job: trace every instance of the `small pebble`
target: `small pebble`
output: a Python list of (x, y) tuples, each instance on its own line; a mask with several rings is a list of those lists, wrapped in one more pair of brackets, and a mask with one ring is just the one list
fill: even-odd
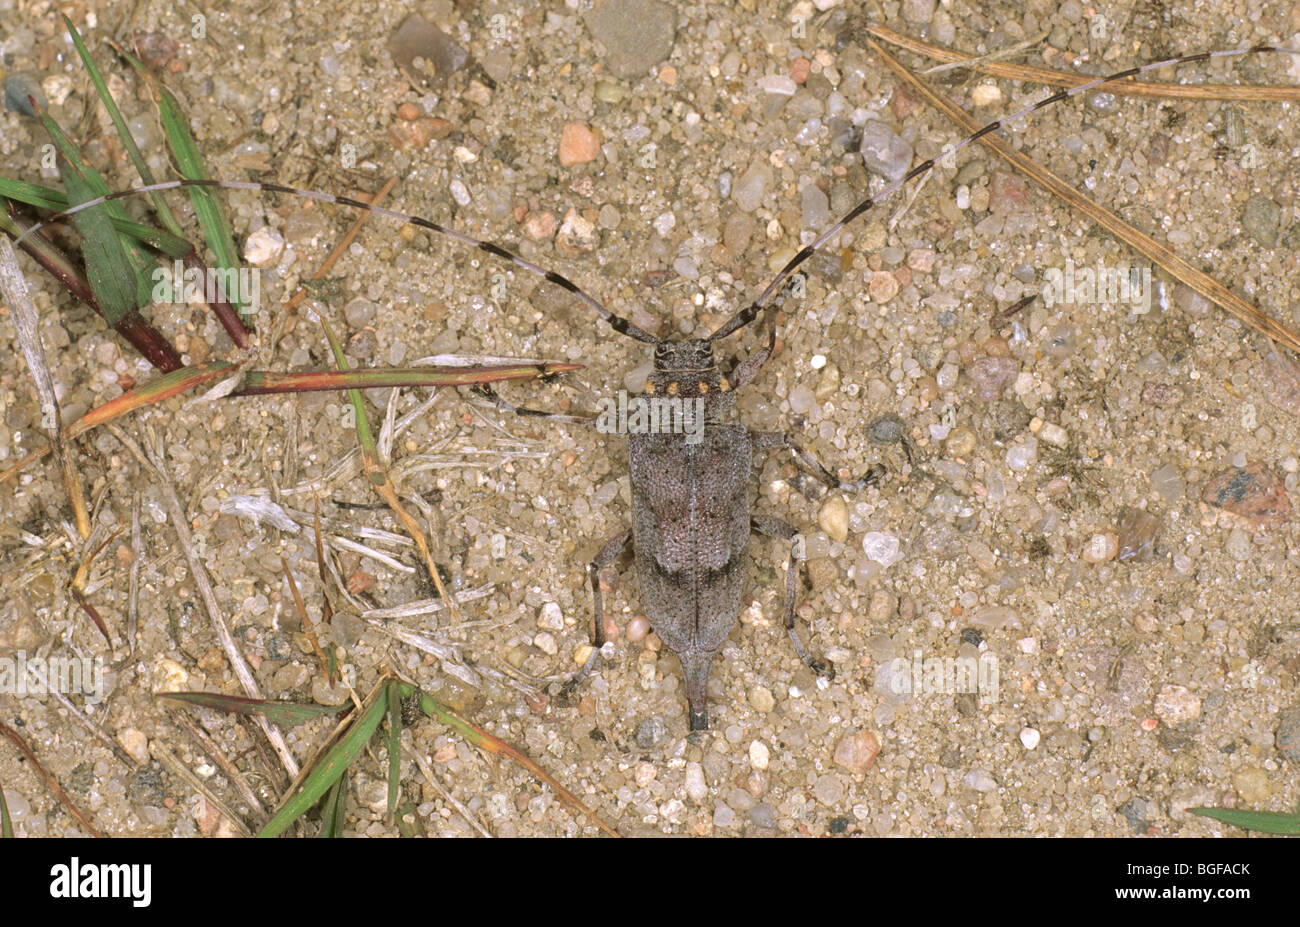
[(901, 11), (904, 19), (911, 23), (921, 24), (930, 23), (934, 16), (937, 4), (936, 0), (904, 0)]
[(689, 798), (698, 803), (703, 801), (709, 795), (702, 765), (698, 762), (687, 762), (685, 772), (685, 790)]
[(568, 123), (563, 126), (559, 147), (559, 159), (561, 166), (568, 168), (576, 165), (590, 162), (596, 159), (600, 151), (600, 142), (598, 136), (587, 125), (580, 123)]
[(904, 432), (904, 425), (901, 419), (893, 415), (886, 415), (873, 420), (867, 427), (867, 435), (875, 444), (886, 445), (896, 443), (901, 440)]
[(898, 599), (887, 590), (879, 589), (872, 593), (867, 612), (868, 621), (874, 624), (884, 623), (892, 619), (896, 613), (898, 605)]
[(787, 75), (768, 75), (759, 79), (758, 84), (764, 93), (786, 96), (792, 96), (798, 89), (796, 82)]
[[(431, 24), (419, 13), (411, 13), (402, 22), (398, 28), (389, 38), (388, 47), (394, 63), (403, 70), (418, 75), (431, 77), (437, 82), (443, 82), (452, 74), (468, 65), (471, 55), (446, 33)], [(417, 59), (422, 60), (426, 66), (422, 69), (415, 66)]]
[(645, 750), (651, 749), (666, 741), (668, 734), (668, 730), (663, 720), (656, 715), (639, 722), (635, 734), (635, 738), (638, 748)]
[(1048, 422), (1044, 424), (1038, 434), (1039, 438), (1048, 443), (1061, 448), (1066, 448), (1069, 444), (1069, 435), (1067, 430), (1056, 424)]
[(844, 796), (844, 786), (839, 776), (832, 773), (823, 775), (818, 778), (813, 788), (813, 795), (820, 803), (828, 807), (836, 807)]
[(760, 206), (767, 187), (772, 181), (772, 171), (765, 163), (755, 162), (732, 186), (732, 196), (738, 208), (747, 213), (752, 213)]
[(583, 22), (605, 50), (601, 60), (613, 75), (622, 78), (638, 78), (646, 75), (672, 54), (677, 26), (677, 14), (674, 6), (661, 0), (607, 0), (598, 4), (584, 4)]
[(1009, 215), (1029, 212), (1031, 208), (1027, 183), (1020, 175), (1005, 171), (995, 171), (990, 180), (988, 190), (988, 208), (994, 215)]
[(1248, 199), (1241, 220), (1243, 228), (1265, 249), (1271, 249), (1276, 246), (1279, 235), (1282, 214), (1281, 207), (1264, 193), (1256, 193)]
[(899, 180), (910, 168), (913, 155), (913, 150), (910, 144), (896, 134), (888, 124), (878, 120), (868, 120), (864, 125), (860, 149), (865, 165), (869, 170), (893, 180)]
[(1290, 762), (1300, 764), (1300, 703), (1281, 713), (1274, 737), (1275, 744), (1284, 757)]
[(1165, 685), (1157, 694), (1154, 704), (1154, 713), (1159, 720), (1171, 727), (1195, 720), (1200, 716), (1202, 701), (1187, 688), (1179, 685)]
[(1123, 562), (1143, 559), (1152, 550), (1161, 521), (1153, 515), (1136, 507), (1126, 506), (1121, 514), (1118, 531), (1118, 559)]
[(424, 149), (432, 140), (445, 137), (451, 133), (452, 125), (448, 120), (438, 117), (422, 117), (412, 122), (402, 121), (396, 122), (389, 127), (389, 140), (397, 149), (405, 151), (419, 151)]
[(964, 427), (959, 427), (950, 433), (945, 443), (947, 454), (952, 457), (959, 458), (967, 457), (974, 449), (976, 442), (976, 437), (971, 429)]
[(1118, 550), (1118, 537), (1112, 533), (1099, 533), (1093, 535), (1086, 544), (1081, 555), (1083, 560), (1090, 563), (1099, 563), (1106, 562), (1114, 558)]
[(1146, 381), (1143, 386), (1141, 397), (1142, 403), (1146, 405), (1171, 406), (1182, 402), (1184, 395), (1182, 389), (1177, 386), (1156, 381)]
[(1260, 806), (1266, 804), (1273, 796), (1275, 788), (1267, 772), (1257, 766), (1250, 766), (1237, 771), (1233, 776), (1233, 786), (1238, 795), (1245, 804), (1253, 806)]
[(998, 786), (990, 772), (982, 768), (976, 768), (967, 773), (963, 780), (963, 785), (980, 792), (990, 792), (996, 790)]
[(1026, 750), (1034, 750), (1040, 742), (1040, 735), (1039, 731), (1033, 728), (1027, 727), (1022, 729), (1019, 735), (1019, 739)]
[(244, 257), (247, 262), (256, 267), (264, 267), (274, 264), (279, 258), (285, 249), (285, 241), (280, 232), (268, 226), (263, 226), (249, 235), (245, 242)]
[(555, 655), (558, 651), (558, 645), (554, 636), (548, 632), (541, 632), (534, 637), (533, 644), (544, 653), (548, 655)]
[(599, 242), (594, 224), (583, 216), (575, 209), (570, 209), (566, 214), (556, 236), (556, 243), (561, 249), (571, 253), (593, 251)]
[(1013, 357), (981, 355), (974, 360), (967, 370), (967, 375), (970, 379), (976, 396), (981, 400), (987, 402), (996, 401), (1007, 387), (1014, 383), (1020, 371), (1020, 362)]
[(526, 217), (523, 223), (523, 234), (531, 240), (539, 242), (548, 239), (553, 236), (559, 227), (559, 221), (553, 213), (545, 210), (531, 213)]
[(45, 110), (49, 105), (37, 76), (26, 72), (15, 72), (6, 76), (4, 83), (4, 106), (6, 110), (33, 117), (37, 116), (37, 111), (31, 107), (28, 97), (34, 98), (38, 107)]
[(118, 741), (127, 753), (140, 764), (147, 765), (149, 761), (148, 741), (146, 735), (137, 729), (128, 727), (118, 731)]
[(1172, 464), (1166, 464), (1152, 472), (1150, 479), (1153, 489), (1167, 502), (1176, 502), (1183, 496), (1185, 489), (1185, 484), (1176, 467)]
[(1293, 416), (1300, 417), (1300, 362), (1272, 346), (1262, 360), (1262, 365), (1255, 369), (1256, 378), (1260, 381), (1266, 399), (1275, 406)]
[(847, 503), (839, 494), (829, 496), (822, 506), (817, 516), (818, 524), (826, 534), (836, 542), (843, 543), (847, 538), (849, 523), (849, 515)]
[(907, 266), (918, 273), (927, 274), (933, 270), (935, 263), (935, 252), (928, 249), (914, 249), (907, 255)]
[(887, 568), (902, 559), (899, 540), (895, 535), (885, 532), (867, 532), (863, 538), (863, 549), (868, 558)]
[(546, 630), (561, 631), (565, 628), (560, 607), (556, 602), (548, 602), (543, 605), (539, 611), (537, 622), (538, 627)]
[(981, 84), (975, 88), (972, 94), (972, 102), (977, 106), (987, 106), (1002, 102), (1002, 92), (998, 86), (990, 84)]
[(900, 288), (897, 278), (893, 274), (886, 271), (878, 271), (873, 274), (868, 284), (868, 291), (871, 298), (874, 302), (882, 304), (888, 302), (896, 296)]
[(874, 765), (881, 748), (879, 737), (871, 731), (857, 730), (844, 735), (836, 746), (833, 757), (834, 762), (855, 776), (865, 775)]
[(775, 699), (771, 691), (767, 687), (761, 686), (755, 686), (750, 691), (748, 697), (749, 702), (752, 708), (761, 713), (767, 713), (773, 710), (775, 706)]
[(770, 760), (770, 752), (768, 747), (761, 741), (756, 741), (751, 742), (748, 753), (751, 765), (756, 770), (767, 770)]
[(1202, 494), (1202, 501), (1246, 519), (1257, 528), (1275, 527), (1284, 523), (1290, 515), (1290, 505), (1284, 482), (1272, 469), (1259, 462), (1242, 467), (1232, 467), (1219, 472), (1209, 480)]

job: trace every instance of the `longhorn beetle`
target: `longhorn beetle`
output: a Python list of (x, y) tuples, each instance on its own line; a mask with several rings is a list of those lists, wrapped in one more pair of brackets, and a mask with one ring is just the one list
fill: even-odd
[[(595, 648), (586, 672), (603, 642), (603, 602), (598, 573), (613, 562), (629, 542), (633, 545), (642, 598), (654, 629), (682, 663), (691, 731), (708, 727), (707, 684), (711, 662), (739, 618), (746, 544), (751, 529), (796, 542), (796, 530), (781, 519), (751, 514), (749, 480), (754, 452), (786, 447), (828, 487), (845, 486), (784, 432), (754, 431), (724, 419), (734, 404), (733, 390), (753, 381), (774, 352), (779, 299), (797, 269), (852, 222), (902, 186), (925, 175), (937, 165), (930, 157), (856, 206), (796, 253), (754, 300), (705, 338), (663, 341), (615, 312), (564, 276), (525, 259), (492, 242), (481, 240), (433, 221), (345, 197), (269, 183), (211, 180), (170, 181), (123, 191), (69, 208), (41, 225), (113, 199), (192, 185), (287, 194), (364, 210), (440, 234), (505, 261), (564, 289), (618, 333), (653, 346), (654, 368), (645, 388), (650, 395), (702, 401), (705, 435), (694, 445), (678, 434), (644, 433), (629, 435), (629, 460), (633, 501), (632, 526), (606, 541), (587, 569), (593, 592), (592, 631)], [(1175, 65), (1261, 52), (1298, 53), (1291, 49), (1259, 45), (1249, 48), (1187, 55), (1129, 68), (1049, 95), (1007, 117), (993, 121), (945, 150), (945, 157), (959, 152), (982, 137), (1044, 108), (1114, 81)], [(714, 343), (763, 317), (767, 342), (737, 367), (730, 382), (721, 374), (713, 354)], [(821, 673), (826, 666), (809, 656), (793, 631), (798, 560), (793, 543), (784, 596), (784, 624), (802, 660)], [(504, 409), (568, 421), (589, 422), (590, 418), (549, 413), (513, 406), (486, 390), (482, 391)]]

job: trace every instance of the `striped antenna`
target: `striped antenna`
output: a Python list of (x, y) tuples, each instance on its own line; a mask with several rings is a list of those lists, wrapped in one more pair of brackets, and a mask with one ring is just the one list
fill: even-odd
[[(901, 178), (891, 182), (876, 195), (865, 199), (801, 250), (782, 268), (754, 302), (739, 312), (708, 337), (710, 341), (720, 339), (747, 325), (766, 309), (769, 302), (795, 270), (850, 223), (908, 183), (924, 175), (936, 166), (936, 159), (930, 158), (917, 165)], [(1168, 59), (1130, 68), (1074, 87), (1060, 90), (1006, 117), (990, 122), (945, 150), (938, 160), (945, 160), (987, 135), (1056, 103), (1106, 84), (1170, 66), (1259, 53), (1275, 53), (1300, 55), (1300, 50), (1264, 45), (1256, 45), (1251, 48), (1208, 52)]]
[(192, 187), (203, 187), (289, 194), (318, 201), (352, 207), (435, 232), (509, 262), (562, 288), (575, 296), (593, 310), (617, 332), (646, 343), (655, 344), (660, 340), (630, 321), (616, 314), (564, 276), (527, 260), (494, 243), (481, 240), (428, 219), (369, 204), (349, 197), (290, 187), (278, 184), (210, 179), (183, 179), (141, 186), (95, 198), (62, 211), (28, 228), (14, 243), (19, 244), (44, 226), (82, 211), (110, 201), (152, 192)]
[[(537, 265), (492, 242), (485, 241), (424, 218), (342, 196), (268, 183), (206, 179), (166, 181), (113, 193), (75, 205), (29, 227), (14, 243), (19, 244), (44, 226), (109, 201), (159, 191), (199, 186), (260, 192), (276, 192), (354, 208), (435, 232), (497, 257), (566, 290), (588, 306), (616, 332), (652, 345), (662, 340), (615, 313), (563, 275)], [(937, 161), (932, 157), (917, 165), (901, 178), (888, 184), (877, 194), (862, 201), (791, 258), (756, 299), (708, 336), (707, 341), (716, 341), (748, 325), (763, 312), (775, 309), (770, 303), (796, 269), (849, 224), (907, 184), (935, 168)], [(1006, 117), (991, 122), (945, 150), (938, 160), (944, 160), (998, 129), (1021, 120), (1046, 107), (1109, 83), (1170, 66), (1261, 53), (1300, 54), (1300, 50), (1257, 44), (1249, 48), (1208, 52), (1168, 59), (1133, 67), (1071, 88), (1063, 89)], [(776, 328), (770, 324), (769, 352), (773, 345)]]

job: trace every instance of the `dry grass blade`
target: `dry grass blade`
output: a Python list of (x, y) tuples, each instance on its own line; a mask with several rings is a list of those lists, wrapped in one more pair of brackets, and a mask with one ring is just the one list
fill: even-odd
[[(446, 603), (450, 614), (457, 623), (462, 623), (464, 618), (442, 580), (421, 527), (403, 506), (379, 454), (360, 392), (355, 389), (348, 389), (348, 396), (354, 411), (355, 423), (362, 460), (362, 469), (375, 492), (382, 498), (402, 523), (403, 527), (415, 542), (440, 598)], [(347, 372), (349, 366), (341, 346), (325, 319), (318, 315), (318, 320), (327, 338), (339, 369)]]
[(453, 807), (470, 826), (484, 838), (493, 838), (493, 834), (484, 826), (482, 822), (439, 781), (428, 761), (420, 752), (407, 748), (406, 752), (419, 768), (425, 780), (447, 803)]
[(454, 729), (475, 746), (487, 752), (510, 760), (528, 771), (545, 784), (550, 786), (562, 801), (594, 822), (596, 826), (608, 835), (616, 837), (620, 835), (530, 758), (512, 746), (465, 721), (425, 693), (406, 683), (399, 683), (401, 694), (404, 699), (418, 693), (420, 710), (429, 716)]
[(196, 775), (183, 763), (159, 739), (152, 739), (149, 745), (150, 753), (171, 774), (184, 781), (227, 819), (242, 837), (251, 837), (252, 833), (234, 810), (223, 801)]
[[(106, 424), (135, 409), (160, 402), (187, 390), (217, 380), (236, 369), (235, 364), (206, 364), (173, 371), (146, 385), (137, 387), (90, 411), (67, 428), (65, 437), (70, 440), (100, 425)], [(0, 473), (0, 484), (10, 480), (27, 467), (50, 453), (51, 447), (46, 445), (25, 456)]]
[(92, 620), (103, 635), (110, 649), (113, 647), (112, 637), (105, 623), (95, 607), (90, 603), (85, 594), (90, 569), (94, 562), (109, 544), (125, 530), (125, 526), (119, 525), (95, 550), (85, 557), (75, 572), (69, 586), (71, 593), (78, 604)]
[(254, 814), (260, 817), (265, 813), (262, 804), (241, 772), (231, 761), (207, 732), (194, 723), (187, 715), (177, 713), (174, 717), (187, 731), (230, 780)]
[(1011, 46), (997, 50), (981, 56), (969, 58), (963, 61), (956, 61), (931, 67), (924, 72), (928, 77), (954, 70), (965, 68), (977, 70), (979, 65), (1001, 61), (1017, 56), (1033, 48), (1043, 42), (1050, 34), (1049, 30), (1034, 37)]
[(485, 367), (462, 367), (458, 366), (395, 368), (373, 368), (358, 370), (323, 370), (284, 372), (255, 370), (247, 372), (243, 383), (229, 395), (238, 396), (357, 389), (387, 389), (412, 386), (435, 387), (471, 385), (530, 378), (581, 369), (579, 364), (546, 362), (539, 364), (513, 364)]
[(73, 512), (78, 532), (84, 541), (90, 535), (90, 520), (79, 475), (66, 451), (62, 421), (52, 378), (45, 357), (39, 333), (39, 315), (27, 289), (26, 282), (18, 266), (16, 253), (8, 238), (0, 238), (0, 288), (10, 309), (19, 341), (36, 389), (42, 413), (42, 425), (51, 435), (51, 442)]
[[(359, 213), (343, 238), (335, 247), (311, 276), (310, 281), (320, 280), (329, 272), (355, 238), (361, 228), (372, 214), (368, 209)], [(286, 304), (277, 321), (273, 335), (268, 341), (267, 356), (274, 353), (284, 332), (287, 318), (307, 296), (307, 288), (301, 285)], [(389, 178), (377, 194), (372, 196), (358, 195), (357, 198), (377, 207), (396, 184), (396, 178)]]
[(95, 837), (104, 837), (105, 835), (95, 827), (85, 813), (81, 811), (62, 788), (58, 781), (42, 764), (23, 738), (4, 722), (0, 722), (0, 733), (13, 742), (45, 780), (48, 788), (78, 822), (86, 832)]
[[(1037, 67), (995, 62), (922, 41), (879, 25), (864, 25), (865, 31), (887, 42), (940, 61), (960, 64), (989, 75), (1064, 87), (1075, 87), (1091, 81), (1093, 77)], [(1242, 101), (1300, 101), (1300, 87), (1245, 85), (1194, 85), (1130, 80), (1106, 85), (1106, 91), (1120, 95), (1207, 100)]]
[[(227, 624), (204, 564), (195, 551), (189, 525), (172, 480), (165, 468), (162, 450), (150, 443), (151, 460), (131, 438), (112, 425), (116, 437), (156, 479), (160, 488), (169, 517), (176, 532), (179, 544), (219, 642), (247, 696), (254, 699), (262, 699), (262, 693)], [(278, 728), (262, 715), (257, 720), (290, 777), (297, 776), (299, 769), (298, 764)]]
[(310, 618), (304, 601), (285, 557), (281, 554), (280, 559), (283, 571), (288, 583), (295, 606), (299, 614), (304, 634), (308, 637), (321, 669), (330, 678), (329, 663), (321, 647)]
[[(1253, 329), (1300, 353), (1300, 336), (1266, 315), (1162, 244), (1136, 229), (1105, 208), (1081, 195), (1065, 181), (1032, 160), (1017, 152), (993, 133), (978, 138), (979, 143), (996, 152), (1037, 184), (1052, 193), (1160, 266), (1172, 276), (1215, 303)], [(889, 68), (967, 131), (976, 132), (981, 124), (929, 87), (876, 43), (868, 39), (869, 46)]]

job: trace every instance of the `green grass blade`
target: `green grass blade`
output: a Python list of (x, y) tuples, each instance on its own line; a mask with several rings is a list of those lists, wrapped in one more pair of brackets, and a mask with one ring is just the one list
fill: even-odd
[[(140, 61), (128, 52), (122, 51), (123, 56), (150, 84), (156, 91), (162, 128), (180, 173), (186, 179), (208, 179), (206, 168), (183, 111), (173, 95), (152, 74)], [(187, 189), (206, 242), (215, 257), (215, 268), (237, 271), (239, 261), (228, 219), (219, 199), (213, 189), (195, 186)], [(231, 300), (242, 313), (248, 309), (241, 301)]]
[[(126, 313), (150, 302), (152, 287), (145, 271), (153, 262), (133, 241), (122, 239), (112, 227), (110, 217), (127, 218), (119, 203), (108, 202), (76, 214), (72, 219), (83, 237), (83, 254), (86, 260), (88, 278), (110, 325), (116, 324)], [(85, 162), (77, 148), (49, 115), (41, 111), (40, 118), (62, 156), (58, 164), (70, 203), (79, 204), (94, 198), (109, 195), (110, 191), (102, 176)], [(132, 287), (128, 295), (126, 283), (129, 272)]]
[(173, 693), (157, 693), (156, 697), (168, 699), (227, 713), (246, 715), (261, 715), (277, 724), (289, 727), (320, 717), (338, 715), (345, 710), (337, 706), (325, 706), (312, 703), (286, 702), (230, 696), (215, 693), (197, 692), (177, 692)]
[(389, 727), (387, 740), (388, 758), (388, 777), (387, 808), (390, 821), (395, 816), (400, 788), (400, 768), (402, 717), (401, 696), (398, 685), (388, 685), (387, 712)]
[(399, 805), (396, 812), (397, 825), (402, 838), (413, 838), (426, 836), (423, 826), (413, 801), (408, 798)]
[[(107, 111), (125, 148), (144, 184), (152, 186), (156, 181), (128, 128), (122, 115), (111, 95), (104, 80), (79, 33), (70, 19), (65, 15), (64, 22), (79, 55), (88, 72), (100, 99)], [(152, 191), (151, 196), (157, 214), (170, 233), (178, 238), (184, 236), (181, 226), (165, 201), (160, 191)]]
[(1215, 819), (1228, 824), (1250, 830), (1277, 835), (1300, 835), (1300, 812), (1291, 814), (1285, 813), (1202, 807), (1189, 809), (1192, 813)]
[(14, 838), (14, 833), (8, 807), (5, 799), (3, 787), (0, 785), (0, 839), (10, 839)]
[[(347, 394), (354, 411), (355, 426), (362, 453), (378, 460), (377, 445), (366, 413), (361, 392), (354, 388), (348, 388)], [(323, 316), (318, 316), (318, 320), (328, 340), (339, 370), (346, 373), (350, 370), (350, 365), (339, 342), (328, 323)]]
[[(114, 216), (111, 221), (116, 231), (127, 235), (174, 258), (184, 258), (194, 249), (186, 239), (152, 227)], [(0, 177), (0, 197), (38, 208), (61, 212), (69, 208), (68, 198), (62, 191), (16, 180)]]
[(350, 764), (361, 752), (374, 734), (386, 712), (388, 686), (383, 686), (336, 745), (330, 749), (306, 778), (300, 788), (258, 833), (257, 837), (275, 837), (282, 833), (300, 816), (312, 808), (329, 789), (343, 775)]
[(346, 798), (348, 790), (348, 777), (345, 772), (331, 788), (326, 797), (322, 807), (322, 825), (318, 837), (327, 839), (341, 837), (346, 817)]
[[(139, 306), (137, 281), (131, 261), (117, 233), (113, 228), (108, 213), (99, 206), (76, 213), (74, 222), (82, 236), (82, 251), (91, 288), (110, 327)], [(64, 182), (73, 203), (80, 203), (94, 198), (98, 195), (76, 166), (62, 159), (60, 165)]]
[(66, 195), (60, 191), (40, 185), (9, 178), (0, 177), (0, 196), (9, 199), (39, 208), (60, 212), (68, 208), (69, 204)]

